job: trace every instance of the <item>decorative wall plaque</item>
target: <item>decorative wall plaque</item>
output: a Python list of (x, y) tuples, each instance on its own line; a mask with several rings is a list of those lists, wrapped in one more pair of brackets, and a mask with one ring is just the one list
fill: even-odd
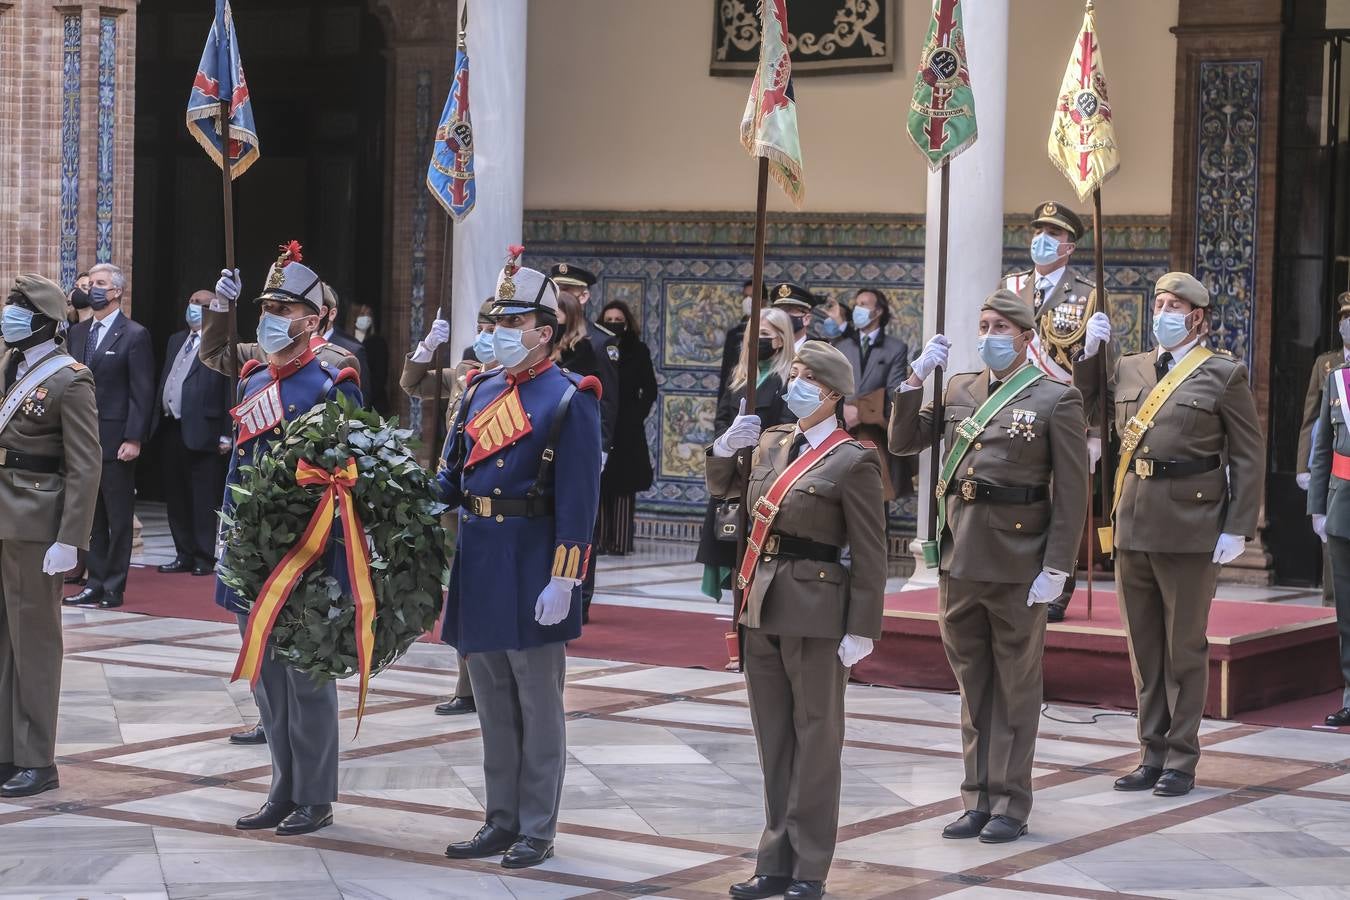
[[(789, 48), (794, 76), (894, 70), (898, 30), (897, 0), (812, 0), (789, 4), (788, 16), (790, 31)], [(744, 76), (753, 74), (760, 54), (760, 29), (757, 0), (714, 0), (714, 26), (710, 74), (717, 76)]]

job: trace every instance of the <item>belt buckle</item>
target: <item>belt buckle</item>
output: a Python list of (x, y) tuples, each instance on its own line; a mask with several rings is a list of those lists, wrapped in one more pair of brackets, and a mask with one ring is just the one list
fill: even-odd
[(968, 502), (974, 501), (976, 498), (977, 487), (976, 482), (969, 480), (962, 480), (960, 483), (960, 491), (962, 499)]
[(768, 536), (763, 545), (763, 553), (770, 556), (775, 555), (779, 552), (780, 544), (780, 535), (775, 533)]
[(487, 518), (493, 516), (491, 511), (492, 505), (491, 498), (485, 497), (473, 496), (471, 502), (471, 511), (477, 516)]
[(948, 487), (948, 483), (945, 479), (939, 478), (935, 487), (935, 495), (936, 499), (940, 500), (945, 496)]
[(1122, 430), (1121, 435), (1122, 450), (1131, 453), (1137, 448), (1147, 430), (1151, 427), (1152, 423), (1145, 423), (1136, 416), (1131, 416)]
[(1135, 473), (1139, 478), (1144, 479), (1151, 478), (1154, 474), (1154, 460), (1150, 459), (1134, 459), (1134, 469)]

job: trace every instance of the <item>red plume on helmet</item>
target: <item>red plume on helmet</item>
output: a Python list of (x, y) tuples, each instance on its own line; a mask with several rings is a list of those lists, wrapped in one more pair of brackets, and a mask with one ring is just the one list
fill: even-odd
[(523, 245), (508, 245), (508, 255), (505, 267), (511, 275), (520, 268), (520, 256), (523, 255), (525, 249)]
[(281, 255), (278, 259), (278, 265), (284, 267), (292, 262), (303, 262), (302, 246), (297, 240), (292, 240), (280, 246)]

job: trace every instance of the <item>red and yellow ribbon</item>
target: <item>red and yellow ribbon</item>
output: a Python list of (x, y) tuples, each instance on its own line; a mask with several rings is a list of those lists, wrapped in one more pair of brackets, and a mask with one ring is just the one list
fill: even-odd
[(245, 677), (256, 687), (267, 642), (278, 614), (303, 575), (326, 548), (332, 531), (335, 508), (343, 529), (347, 570), (356, 610), (356, 638), (360, 688), (357, 716), (357, 732), (363, 717), (373, 658), (375, 601), (364, 529), (354, 507), (351, 490), (357, 479), (355, 458), (349, 458), (342, 467), (330, 473), (301, 459), (296, 467), (297, 485), (326, 485), (325, 490), (302, 537), (283, 557), (265, 583), (248, 616), (243, 643), (231, 680)]

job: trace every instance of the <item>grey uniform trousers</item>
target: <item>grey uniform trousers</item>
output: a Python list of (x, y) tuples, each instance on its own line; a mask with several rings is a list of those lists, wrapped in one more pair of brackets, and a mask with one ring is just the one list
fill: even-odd
[(1326, 555), (1330, 560), (1332, 575), (1329, 580), (1334, 586), (1333, 595), (1337, 616), (1339, 636), (1340, 660), (1344, 683), (1342, 705), (1350, 707), (1350, 540), (1329, 536), (1326, 549)]
[[(275, 658), (269, 648), (264, 654), (254, 696), (271, 755), (273, 771), (269, 801), (311, 806), (332, 803), (338, 795), (338, 755), (339, 743), (337, 691), (335, 680), (317, 680)], [(238, 615), (241, 635), (247, 625), (247, 616)]]
[(522, 650), (474, 652), (467, 657), (482, 736), (486, 793), (486, 822), (499, 828), (528, 837), (550, 840), (554, 839), (566, 764), (566, 740), (563, 690), (566, 666), (565, 644), (553, 643)]
[(0, 541), (0, 763), (11, 763), (22, 768), (43, 768), (54, 763), (63, 653), (61, 618), (61, 575), (46, 575), (41, 570), (49, 542)]

